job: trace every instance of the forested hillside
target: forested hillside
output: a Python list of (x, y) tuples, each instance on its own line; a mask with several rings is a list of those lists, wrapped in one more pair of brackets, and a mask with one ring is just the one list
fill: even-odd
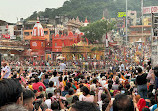
[[(102, 18), (103, 14), (103, 10), (104, 11), (104, 15), (109, 18), (112, 17), (116, 17), (118, 12), (125, 11), (125, 8), (126, 0), (68, 0), (70, 1), (65, 1), (62, 7), (56, 9), (52, 8), (46, 8), (45, 11), (38, 12), (38, 16), (42, 16), (47, 17), (51, 19), (53, 19), (58, 15), (65, 15), (70, 17), (71, 18), (79, 16), (80, 20), (82, 20), (82, 22), (85, 18), (86, 17), (91, 21), (95, 21), (101, 18)], [(140, 16), (141, 4), (141, 0), (128, 0), (128, 10), (134, 10), (138, 11), (138, 17)], [(150, 6), (154, 4), (155, 4), (156, 7), (158, 4), (158, 0), (144, 0), (144, 6)], [(37, 17), (37, 12), (35, 11), (31, 16), (26, 19), (29, 20), (36, 19)]]

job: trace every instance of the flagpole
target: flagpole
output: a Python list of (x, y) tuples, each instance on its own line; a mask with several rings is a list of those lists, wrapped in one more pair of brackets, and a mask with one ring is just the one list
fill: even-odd
[(128, 38), (127, 31), (127, 15), (128, 17), (127, 8), (128, 3), (127, 5), (127, 0), (126, 1), (126, 46), (127, 44), (127, 36)]
[(143, 20), (144, 19), (143, 12), (143, 4), (144, 6), (143, 0), (141, 0), (141, 7), (142, 19), (142, 42), (143, 40)]
[[(145, 41), (143, 41), (143, 36), (144, 38), (143, 33), (143, 29), (144, 31), (143, 24), (144, 26), (143, 21), (144, 18), (143, 13), (143, 7), (144, 3), (143, 5), (143, 0), (141, 0), (141, 6), (142, 18), (142, 43), (144, 42), (145, 44)], [(143, 44), (140, 45), (142, 45), (143, 53), (142, 51), (143, 55), (143, 59), (144, 57), (144, 48)]]

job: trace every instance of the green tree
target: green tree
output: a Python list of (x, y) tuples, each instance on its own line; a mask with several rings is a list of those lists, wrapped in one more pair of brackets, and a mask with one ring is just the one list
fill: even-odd
[[(125, 10), (126, 4), (126, 0), (68, 0), (64, 2), (63, 6), (56, 9), (48, 9), (48, 8), (44, 11), (39, 13), (35, 12), (29, 17), (28, 16), (28, 20), (32, 20), (37, 18), (37, 13), (39, 17), (40, 16), (43, 15), (41, 16), (49, 17), (49, 19), (53, 19), (58, 15), (66, 15), (70, 17), (70, 18), (74, 18), (78, 16), (80, 19), (80, 20), (84, 21), (86, 16), (91, 22), (93, 22), (102, 18), (103, 14), (103, 10), (107, 9), (109, 14), (104, 17), (109, 18), (117, 17), (117, 13), (120, 12), (124, 12)], [(137, 11), (137, 12), (139, 16), (137, 17), (140, 17), (141, 7), (141, 0), (127, 0), (128, 2), (128, 10), (133, 10)], [(152, 6), (156, 4), (158, 4), (158, 0), (144, 0), (144, 6)]]
[(97, 40), (100, 42), (102, 42), (102, 38), (104, 34), (105, 34), (113, 29), (114, 29), (115, 23), (116, 22), (109, 22), (106, 20), (99, 20), (97, 21), (92, 23), (85, 27), (81, 27), (80, 30), (85, 33), (85, 37), (92, 42), (96, 41)]

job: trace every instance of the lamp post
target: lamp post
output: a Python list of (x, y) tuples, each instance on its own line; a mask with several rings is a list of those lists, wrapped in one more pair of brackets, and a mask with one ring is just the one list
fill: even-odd
[(128, 29), (127, 24), (127, 19), (128, 15), (127, 11), (127, 7), (128, 3), (127, 5), (127, 0), (126, 1), (126, 46), (127, 44), (127, 36), (128, 38), (127, 31), (127, 27)]
[(141, 0), (141, 8), (142, 20), (142, 42), (143, 40), (143, 18), (144, 20), (143, 11), (143, 4), (144, 6), (143, 0)]
[(146, 42), (144, 41), (143, 40), (143, 36), (144, 38), (143, 33), (143, 29), (144, 31), (143, 24), (144, 26), (143, 21), (144, 18), (143, 13), (143, 7), (144, 5), (143, 0), (141, 0), (141, 7), (142, 19), (142, 44), (141, 44), (143, 51), (142, 50), (143, 56), (144, 59), (144, 49), (143, 42)]

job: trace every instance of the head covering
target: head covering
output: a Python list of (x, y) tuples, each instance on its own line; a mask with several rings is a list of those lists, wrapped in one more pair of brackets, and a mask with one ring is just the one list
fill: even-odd
[(135, 97), (136, 101), (137, 103), (141, 97), (140, 95), (136, 95)]
[(142, 98), (140, 99), (139, 100), (137, 104), (137, 108), (138, 106), (139, 111), (142, 111), (143, 108), (148, 106), (146, 106), (146, 101)]

